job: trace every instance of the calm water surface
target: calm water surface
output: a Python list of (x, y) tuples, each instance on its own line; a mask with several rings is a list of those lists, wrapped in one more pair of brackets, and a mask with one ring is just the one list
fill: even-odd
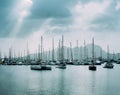
[(0, 95), (120, 95), (120, 65), (116, 64), (118, 65), (115, 65), (114, 69), (106, 69), (101, 67), (103, 66), (97, 66), (97, 71), (90, 71), (88, 70), (88, 66), (67, 66), (67, 68), (68, 69), (64, 70), (58, 68), (55, 68), (55, 66), (52, 67), (52, 71), (36, 71), (30, 70), (30, 66), (0, 66)]

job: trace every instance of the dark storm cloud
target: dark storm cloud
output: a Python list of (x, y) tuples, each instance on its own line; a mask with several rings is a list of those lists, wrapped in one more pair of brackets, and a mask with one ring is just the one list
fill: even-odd
[[(71, 17), (72, 15), (70, 11), (70, 8), (76, 4), (79, 0), (47, 0), (32, 0), (33, 3), (31, 7), (31, 10), (29, 10), (30, 13), (28, 17), (25, 18), (23, 22), (20, 30), (17, 30), (20, 32), (15, 36), (20, 37), (25, 37), (32, 33), (33, 32), (37, 31), (46, 20), (47, 19), (51, 18), (52, 19), (50, 23), (49, 22), (50, 27), (60, 26), (62, 28), (62, 26), (66, 27), (72, 23), (72, 19)], [(15, 6), (19, 0), (0, 0), (0, 19), (1, 17), (0, 26), (0, 37), (9, 37), (9, 33), (10, 34), (12, 33), (14, 28), (17, 23), (16, 19), (15, 19), (12, 14), (11, 16), (11, 12), (14, 8), (15, 10)], [(62, 31), (62, 29), (56, 29), (52, 31), (54, 32), (52, 33), (59, 33), (57, 32), (58, 30)], [(85, 3), (84, 0), (80, 1), (84, 3)], [(85, 1), (87, 2), (90, 0)]]
[[(32, 18), (36, 19), (40, 19), (41, 17), (41, 19), (46, 18), (44, 19), (49, 18), (66, 18), (71, 16), (72, 15), (69, 9), (69, 8), (73, 6), (77, 3), (80, 2), (86, 4), (84, 3), (88, 3), (92, 1), (90, 0), (73, 0), (75, 1), (71, 0), (33, 0), (33, 7), (31, 9), (31, 13), (29, 17)], [(97, 2), (100, 1), (104, 1), (102, 0), (93, 0), (93, 1)]]
[[(48, 23), (50, 27), (48, 27), (53, 29), (47, 29), (46, 33), (48, 34), (49, 33), (54, 33), (58, 34), (61, 33), (70, 32), (72, 31), (68, 31), (68, 26), (72, 24), (74, 18), (72, 18), (71, 10), (72, 6), (73, 8), (78, 2), (85, 3), (83, 4), (91, 2), (90, 0), (73, 0), (75, 1), (71, 0), (33, 0), (33, 3), (31, 8), (30, 13), (28, 17), (26, 17), (26, 19), (23, 24), (21, 29), (18, 35), (19, 37), (26, 36), (40, 29), (42, 25), (47, 19), (51, 19), (52, 20)], [(93, 0), (97, 2), (101, 0)]]
[(40, 19), (47, 18), (62, 18), (71, 16), (71, 14), (67, 6), (68, 2), (64, 0), (34, 0), (33, 2), (33, 6), (31, 10), (31, 13), (30, 18), (36, 18), (34, 19), (42, 18)]
[[(48, 24), (49, 28), (53, 28), (47, 30), (46, 33), (50, 32), (58, 34), (62, 32), (70, 32), (70, 29), (69, 31), (67, 30), (70, 24), (71, 25), (72, 25), (74, 18), (72, 17), (73, 15), (71, 12), (72, 7), (73, 7), (79, 2), (83, 3), (81, 4), (86, 4), (92, 2), (102, 2), (103, 0), (65, 0), (32, 0), (32, 5), (29, 11), (30, 14), (26, 17), (24, 19), (21, 27), (18, 34), (15, 35), (18, 37), (25, 37), (29, 35), (34, 32), (38, 31), (47, 19), (51, 19), (51, 20)], [(12, 10), (15, 9), (15, 4), (20, 0), (0, 0), (0, 37), (9, 37), (9, 34), (13, 32), (14, 29), (17, 22), (15, 21), (19, 18), (15, 18), (11, 13)], [(119, 24), (119, 20), (120, 10), (116, 10), (115, 7), (116, 5), (117, 4), (112, 2), (109, 8), (107, 9), (105, 14), (102, 14), (98, 17), (94, 19), (91, 23), (92, 24), (96, 26), (97, 27), (91, 27), (92, 30), (98, 31), (102, 31), (106, 29), (109, 30), (117, 30), (117, 28), (118, 28), (116, 24), (120, 25)]]
[(13, 27), (14, 27), (13, 22), (14, 24), (14, 20), (11, 19), (11, 14), (10, 16), (11, 12), (11, 9), (12, 11), (14, 4), (18, 1), (16, 0), (0, 0), (0, 37), (7, 37), (10, 33)]
[[(66, 26), (72, 23), (71, 16), (72, 14), (70, 12), (69, 6), (70, 7), (72, 3), (71, 4), (71, 0), (67, 1), (69, 0), (64, 1), (66, 0), (33, 0), (33, 4), (30, 11), (30, 15), (27, 17), (26, 16), (26, 20), (24, 22), (20, 31), (22, 31), (17, 35), (20, 36), (24, 36), (28, 35), (33, 32), (36, 31), (41, 28), (42, 24), (48, 19), (50, 19), (52, 20), (48, 23), (50, 27), (59, 26)], [(49, 28), (47, 32), (46, 30), (47, 34), (49, 32)]]
[(120, 16), (119, 18), (120, 14), (120, 10), (118, 9), (119, 10), (116, 9), (117, 3), (117, 2), (113, 0), (110, 5), (107, 9), (104, 14), (102, 14), (96, 18), (92, 21), (92, 24), (96, 26), (95, 27), (91, 27), (92, 30), (96, 31), (100, 32), (98, 31), (103, 32), (105, 31), (112, 32), (118, 31), (118, 27), (120, 29), (118, 26), (120, 25)]
[[(52, 27), (62, 27), (60, 28), (53, 28), (55, 29), (50, 32), (51, 33), (56, 33), (58, 34), (62, 32), (62, 33), (65, 32), (69, 32), (71, 31), (66, 31), (70, 24), (71, 25), (72, 23), (74, 18), (72, 18), (71, 9), (73, 7), (79, 2), (83, 3), (84, 4), (91, 2), (91, 0), (73, 0), (75, 1), (71, 0), (33, 0), (33, 5), (30, 11), (30, 15), (27, 17), (30, 19), (42, 19), (46, 20), (47, 19), (52, 18), (51, 22), (48, 24)], [(104, 0), (92, 0), (95, 2), (101, 2)], [(36, 27), (38, 26), (36, 25), (37, 26), (33, 29), (37, 28), (36, 29), (41, 26)], [(47, 33), (49, 32), (48, 30)]]

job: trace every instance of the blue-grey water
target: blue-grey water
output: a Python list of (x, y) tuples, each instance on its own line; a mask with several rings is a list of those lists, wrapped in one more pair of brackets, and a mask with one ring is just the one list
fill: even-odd
[(88, 70), (88, 66), (67, 66), (67, 69), (65, 70), (57, 68), (54, 67), (56, 66), (52, 66), (52, 71), (35, 71), (30, 69), (30, 66), (0, 66), (0, 95), (120, 95), (120, 65), (116, 64), (114, 68), (115, 69), (106, 69), (101, 67), (103, 66), (97, 66), (97, 71), (90, 71)]

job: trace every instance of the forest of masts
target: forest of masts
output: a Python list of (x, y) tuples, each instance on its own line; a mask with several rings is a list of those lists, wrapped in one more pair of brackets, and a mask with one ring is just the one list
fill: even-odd
[[(41, 35), (41, 40), (39, 45), (38, 43), (38, 47), (36, 51), (36, 53), (35, 51), (32, 55), (30, 52), (28, 43), (27, 42), (26, 49), (25, 48), (24, 52), (18, 52), (20, 53), (16, 55), (15, 50), (14, 50), (11, 48), (9, 48), (9, 52), (8, 56), (4, 54), (3, 58), (2, 56), (2, 52), (0, 50), (0, 64), (12, 65), (12, 64), (16, 65), (23, 64), (27, 65), (32, 64), (38, 64), (42, 62), (44, 62), (48, 64), (59, 63), (61, 61), (63, 61), (67, 63), (67, 62), (70, 63), (84, 64), (85, 62), (83, 61), (88, 61), (92, 60), (91, 56), (89, 56), (88, 52), (88, 48), (86, 47), (86, 43), (84, 39), (84, 47), (80, 48), (78, 45), (78, 39), (76, 42), (76, 48), (77, 49), (73, 50), (72, 44), (70, 41), (70, 46), (67, 48), (65, 48), (64, 43), (64, 38), (62, 34), (62, 38), (58, 41), (58, 47), (56, 50), (54, 47), (54, 38), (52, 38), (52, 47), (51, 51), (49, 47), (49, 51), (44, 51), (43, 41), (43, 37)], [(99, 56), (96, 56), (96, 52), (94, 49), (94, 52), (93, 52), (95, 56), (94, 55), (96, 61), (97, 60), (101, 60), (99, 61), (107, 60), (107, 57), (112, 58), (110, 59), (115, 61), (120, 59), (118, 53), (117, 55), (113, 53), (111, 57), (109, 56), (109, 52), (107, 52), (107, 56), (105, 59), (102, 55), (102, 48), (100, 48), (99, 52)]]

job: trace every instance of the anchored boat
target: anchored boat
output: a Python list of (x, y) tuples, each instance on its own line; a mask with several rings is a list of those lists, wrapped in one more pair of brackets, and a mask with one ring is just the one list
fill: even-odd
[(93, 64), (89, 65), (89, 70), (95, 71), (97, 69), (95, 65), (94, 56), (94, 37), (92, 40), (92, 63)]
[[(42, 59), (42, 36), (41, 36), (41, 58), (39, 58), (37, 63), (40, 65), (31, 65), (31, 70), (51, 70), (52, 68), (51, 67), (46, 65), (46, 62), (43, 62)], [(38, 53), (39, 54), (40, 54), (40, 52)], [(38, 47), (40, 48), (40, 46)], [(39, 50), (40, 50), (40, 49), (39, 49)], [(40, 56), (39, 56), (39, 57), (40, 57)]]
[(109, 57), (109, 46), (107, 46), (107, 61), (104, 66), (103, 68), (109, 68), (111, 69), (115, 66), (111, 63), (113, 62), (110, 62)]

